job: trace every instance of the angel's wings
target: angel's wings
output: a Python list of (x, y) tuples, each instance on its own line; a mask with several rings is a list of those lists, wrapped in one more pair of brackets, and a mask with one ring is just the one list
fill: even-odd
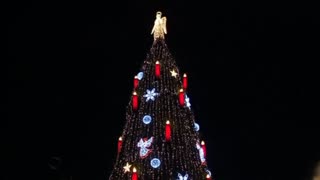
[(145, 145), (146, 147), (150, 147), (152, 142), (153, 142), (153, 137), (151, 137), (145, 142), (146, 144)]
[(141, 138), (137, 145), (138, 147), (142, 147), (144, 142), (143, 143), (143, 139)]
[(146, 141), (145, 141), (141, 138), (137, 145), (139, 147), (144, 147), (142, 148), (150, 147), (153, 140), (153, 137), (151, 137)]
[(165, 34), (167, 34), (166, 24), (167, 22), (167, 18), (165, 16), (161, 18), (162, 25), (161, 23), (161, 25)]

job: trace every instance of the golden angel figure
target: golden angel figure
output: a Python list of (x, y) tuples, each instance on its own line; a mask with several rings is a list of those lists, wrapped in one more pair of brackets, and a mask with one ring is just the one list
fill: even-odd
[(152, 28), (151, 34), (153, 34), (154, 38), (155, 41), (157, 38), (161, 38), (164, 39), (164, 34), (167, 34), (166, 23), (167, 19), (166, 17), (162, 17), (161, 18), (162, 14), (159, 10), (156, 14), (156, 19), (154, 23), (153, 30)]

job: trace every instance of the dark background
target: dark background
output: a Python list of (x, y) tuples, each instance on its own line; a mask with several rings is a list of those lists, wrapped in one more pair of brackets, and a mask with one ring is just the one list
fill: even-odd
[(189, 97), (202, 134), (206, 138), (208, 153), (208, 165), (217, 180), (259, 180), (288, 179), (301, 180), (307, 177), (314, 162), (320, 158), (318, 117), (316, 113), (315, 87), (318, 83), (315, 64), (319, 59), (319, 15), (315, 5), (270, 3), (251, 4), (243, 2), (236, 4), (226, 4), (214, 2), (156, 1), (150, 1), (124, 2), (94, 1), (82, 2), (12, 1), (5, 7), (5, 19), (7, 34), (7, 60), (4, 72), (8, 79), (3, 109), (8, 116), (1, 124), (1, 161), (3, 165), (1, 176), (5, 180), (22, 179), (56, 179), (61, 178), (76, 180), (100, 180), (107, 179), (116, 157), (116, 144), (125, 122), (125, 108), (129, 101), (132, 88), (132, 79), (137, 73), (152, 44), (153, 38), (150, 34), (157, 10), (161, 10), (168, 20), (166, 41), (181, 71), (189, 74)]

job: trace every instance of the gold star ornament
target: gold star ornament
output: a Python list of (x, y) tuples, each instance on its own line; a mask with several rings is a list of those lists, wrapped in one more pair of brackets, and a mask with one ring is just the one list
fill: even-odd
[(171, 72), (171, 76), (175, 77), (176, 79), (177, 73), (176, 74), (175, 70), (171, 70), (173, 71), (169, 71)]
[(130, 172), (130, 168), (131, 166), (127, 161), (126, 166), (122, 167), (124, 168), (124, 172)]

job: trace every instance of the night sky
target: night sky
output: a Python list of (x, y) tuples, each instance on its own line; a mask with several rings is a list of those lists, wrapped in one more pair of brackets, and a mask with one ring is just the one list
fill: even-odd
[(153, 38), (150, 34), (155, 18), (156, 11), (160, 10), (168, 18), (166, 42), (181, 71), (187, 73), (189, 78), (189, 95), (195, 116), (207, 145), (209, 167), (217, 180), (305, 180), (314, 162), (320, 158), (318, 115), (314, 116), (319, 111), (315, 106), (315, 87), (320, 81), (315, 77), (317, 70), (314, 62), (319, 61), (319, 14), (314, 5), (289, 4), (247, 4), (243, 1), (236, 4), (226, 4), (214, 2), (156, 1), (149, 1), (113, 2), (112, 6), (109, 1), (71, 2), (13, 2), (7, 5), (5, 18), (7, 34), (7, 58), (3, 71), (8, 79), (7, 84), (2, 86), (8, 89), (2, 104), (7, 117), (1, 124), (1, 159), (3, 180), (27, 179), (58, 180), (58, 176), (74, 180), (106, 180), (115, 161), (117, 141), (125, 122), (125, 109), (129, 101), (133, 85), (133, 78), (138, 72), (152, 44)]

